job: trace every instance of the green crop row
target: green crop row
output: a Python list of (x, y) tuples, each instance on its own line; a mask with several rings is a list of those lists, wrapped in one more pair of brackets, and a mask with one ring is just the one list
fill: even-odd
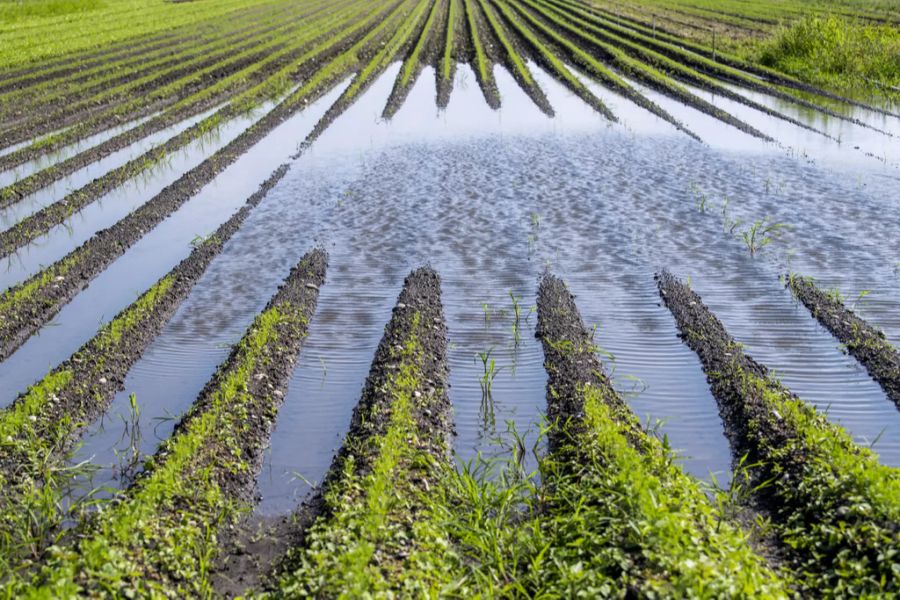
[[(232, 92), (236, 95), (223, 107), (197, 124), (122, 166), (108, 173), (16, 225), (17, 237), (25, 243), (50, 228), (47, 223), (58, 222), (97, 197), (94, 191), (108, 189), (109, 183), (120, 183), (151, 168), (164, 158), (228, 119), (247, 112), (266, 100), (273, 99), (288, 91), (308, 55), (291, 61), (312, 42), (343, 27), (353, 18), (361, 18), (358, 4), (351, 4), (334, 13), (329, 13), (309, 22), (303, 33), (292, 37), (290, 44), (266, 58), (183, 99), (171, 107), (164, 113), (142, 124), (134, 131), (127, 131), (109, 140), (108, 144), (116, 144), (121, 139), (133, 139), (135, 134), (148, 135), (166, 126), (177, 117), (191, 117), (219, 94)], [(70, 165), (81, 165), (82, 156), (78, 155), (66, 161), (51, 166), (0, 190), (0, 204), (9, 203), (26, 196), (72, 172)], [(287, 63), (253, 87), (246, 90), (245, 82), (260, 78), (257, 74), (279, 63)], [(28, 224), (39, 220), (43, 224), (36, 228)], [(56, 212), (55, 221), (46, 218)], [(85, 153), (95, 153), (97, 149), (88, 149)]]
[(123, 0), (92, 8), (88, 2), (86, 8), (55, 17), (44, 16), (16, 19), (13, 7), (27, 6), (32, 3), (13, 3), (7, 13), (0, 12), (0, 23), (9, 24), (15, 19), (15, 27), (3, 27), (4, 31), (0, 39), (0, 68), (18, 68), (28, 65), (40, 65), (41, 61), (68, 54), (95, 51), (108, 45), (146, 34), (163, 33), (175, 28), (194, 25), (208, 19), (220, 19), (242, 14), (249, 6), (263, 6), (273, 4), (267, 0), (225, 0), (221, 2), (171, 3), (165, 2), (149, 3), (144, 0)]
[(260, 389), (253, 377), (271, 368), (272, 360), (293, 358), (311, 315), (314, 304), (295, 302), (284, 297), (285, 289), (303, 289), (307, 283), (322, 284), (308, 254), (263, 312), (258, 315), (182, 422), (145, 466), (143, 475), (121, 499), (81, 524), (79, 534), (72, 544), (52, 547), (45, 563), (30, 580), (12, 582), (18, 593), (29, 596), (68, 597), (87, 592), (117, 597), (138, 595), (149, 597), (196, 595), (205, 596), (211, 592), (210, 565), (216, 553), (217, 529), (237, 517), (243, 504), (232, 482), (246, 480), (276, 415), (281, 399), (270, 390)]
[(226, 49), (232, 54), (249, 43), (255, 43), (266, 35), (278, 35), (278, 23), (308, 14), (281, 10), (254, 20), (250, 25), (244, 24), (239, 28), (233, 24), (225, 23), (214, 29), (197, 31), (191, 43), (173, 48), (162, 48), (154, 52), (116, 62), (110, 61), (97, 70), (99, 75), (92, 77), (81, 71), (77, 72), (77, 78), (70, 80), (54, 78), (34, 86), (26, 87), (17, 93), (8, 93), (0, 97), (0, 105), (6, 109), (0, 114), (1, 119), (13, 109), (20, 109), (25, 102), (33, 112), (40, 107), (65, 101), (76, 108), (69, 108), (71, 113), (78, 108), (76, 102), (83, 103), (91, 98), (91, 104), (105, 103), (106, 98), (115, 99), (117, 93), (127, 93), (129, 83), (137, 81), (136, 86), (144, 86), (176, 70), (184, 69), (200, 59), (217, 62), (226, 58), (228, 54), (213, 54)]

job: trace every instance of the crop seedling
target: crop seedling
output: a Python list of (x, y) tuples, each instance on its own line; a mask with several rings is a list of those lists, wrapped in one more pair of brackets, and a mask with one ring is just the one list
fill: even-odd
[(502, 367), (497, 367), (495, 359), (492, 357), (493, 349), (476, 353), (474, 361), (480, 360), (483, 370), (479, 383), (482, 392), (481, 401), (481, 411), (483, 424), (486, 430), (495, 428), (495, 413), (492, 392), (493, 383), (497, 375), (502, 369)]
[(127, 440), (127, 445), (123, 448), (114, 450), (119, 464), (118, 468), (119, 475), (123, 481), (130, 481), (140, 463), (141, 457), (140, 449), (142, 437), (140, 425), (140, 408), (137, 401), (136, 394), (130, 393), (129, 398), (128, 416), (119, 414), (124, 426), (119, 443)]
[(779, 239), (789, 227), (788, 225), (783, 223), (770, 221), (770, 217), (766, 217), (761, 220), (756, 220), (747, 231), (742, 232), (742, 238), (751, 255), (754, 256), (760, 252), (767, 246)]
[(512, 290), (509, 291), (509, 296), (512, 302), (513, 320), (512, 329), (514, 341), (514, 346), (517, 348), (521, 340), (521, 334), (520, 330), (522, 309), (521, 304), (522, 296), (516, 296)]

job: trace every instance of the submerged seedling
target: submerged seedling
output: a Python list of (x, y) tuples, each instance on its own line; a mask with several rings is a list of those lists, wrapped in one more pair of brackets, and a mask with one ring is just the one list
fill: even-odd
[(514, 341), (514, 347), (518, 347), (521, 340), (521, 334), (520, 329), (522, 318), (521, 296), (516, 296), (512, 290), (509, 291), (509, 296), (512, 302), (513, 320), (512, 329)]
[(764, 248), (780, 238), (787, 229), (789, 229), (789, 225), (779, 222), (773, 222), (768, 216), (760, 220), (755, 221), (747, 231), (742, 232), (742, 238), (751, 255), (754, 256)]
[(486, 351), (476, 353), (475, 361), (481, 360), (483, 368), (483, 372), (479, 380), (482, 395), (481, 402), (481, 414), (484, 427), (493, 429), (495, 426), (495, 418), (492, 391), (493, 382), (497, 375), (502, 369), (502, 367), (497, 367), (495, 359), (492, 356), (493, 348)]
[(140, 410), (135, 393), (131, 393), (129, 397), (128, 415), (119, 415), (122, 420), (124, 427), (119, 442), (128, 441), (122, 449), (116, 448), (114, 451), (118, 461), (118, 472), (123, 480), (130, 480), (140, 463), (141, 457), (141, 445), (142, 435), (140, 425)]

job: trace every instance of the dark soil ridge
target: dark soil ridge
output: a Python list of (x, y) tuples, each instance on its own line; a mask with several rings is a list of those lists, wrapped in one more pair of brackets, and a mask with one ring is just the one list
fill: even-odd
[(114, 43), (102, 48), (89, 48), (72, 51), (57, 58), (41, 59), (30, 66), (20, 69), (6, 71), (0, 75), (0, 94), (12, 89), (22, 89), (77, 73), (82, 73), (108, 63), (112, 70), (117, 62), (166, 48), (172, 45), (195, 42), (198, 33), (220, 26), (219, 19), (232, 19), (263, 12), (269, 8), (261, 5), (229, 12), (198, 24), (183, 25), (173, 30), (150, 33)]
[[(73, 374), (67, 385), (55, 391), (58, 401), (44, 404), (40, 413), (36, 415), (34, 435), (46, 438), (50, 429), (68, 417), (77, 425), (55, 450), (57, 455), (63, 455), (79, 436), (83, 429), (105, 412), (116, 393), (124, 389), (124, 383), (128, 372), (169, 320), (214, 259), (255, 208), (288, 170), (288, 165), (284, 164), (248, 198), (245, 204), (202, 243), (196, 246), (190, 254), (132, 303), (117, 314), (110, 322), (122, 317), (139, 305), (166, 278), (174, 281), (164, 294), (142, 318), (124, 330), (117, 344), (109, 344), (102, 330), (65, 361), (51, 371), (49, 376), (68, 370)], [(0, 470), (9, 474), (13, 481), (18, 476), (16, 469), (22, 462), (2, 451), (5, 447), (0, 447)], [(27, 392), (23, 392), (6, 410), (14, 410), (17, 404), (23, 400)]]
[(795, 275), (786, 275), (785, 285), (792, 293), (810, 312), (817, 321), (845, 346), (848, 353), (864, 366), (872, 378), (878, 382), (888, 397), (900, 410), (900, 352), (888, 342), (884, 333), (858, 316), (838, 299), (829, 295), (818, 288), (812, 279)]
[[(687, 51), (737, 69), (758, 77), (770, 83), (806, 92), (889, 116), (900, 116), (890, 111), (848, 98), (767, 68), (760, 67), (719, 51), (714, 52), (710, 49), (675, 34), (662, 31), (658, 28), (657, 33), (662, 42), (679, 46)], [(631, 29), (642, 35), (652, 35), (647, 24), (631, 17), (614, 15), (601, 7), (589, 5), (583, 2), (577, 2), (582, 10), (601, 13), (599, 18), (608, 19), (618, 19), (618, 25)], [(659, 45), (653, 45), (657, 51), (674, 59), (685, 58), (684, 54), (679, 54)], [(810, 107), (815, 107), (817, 111), (822, 108), (810, 102)], [(834, 113), (837, 118), (847, 119), (847, 117)], [(565, 5), (558, 0), (554, 3)], [(639, 38), (631, 41), (640, 42)], [(798, 100), (791, 96), (794, 102)]]
[[(366, 474), (376, 457), (369, 441), (385, 433), (391, 416), (392, 397), (389, 392), (391, 379), (399, 367), (397, 352), (414, 331), (413, 319), (418, 313), (420, 325), (415, 331), (421, 350), (422, 363), (420, 385), (414, 413), (421, 439), (428, 441), (428, 450), (438, 461), (449, 461), (450, 440), (453, 434), (451, 406), (447, 391), (449, 387), (449, 369), (447, 363), (448, 335), (441, 302), (440, 276), (429, 267), (421, 267), (408, 275), (376, 352), (359, 402), (354, 409), (348, 432), (323, 481), (292, 516), (279, 519), (260, 536), (258, 529), (262, 520), (251, 518), (244, 526), (244, 530), (229, 541), (230, 551), (218, 566), (219, 571), (214, 579), (218, 593), (232, 597), (261, 584), (273, 585), (279, 574), (290, 569), (289, 550), (303, 548), (306, 530), (319, 519), (326, 519), (331, 515), (323, 499), (325, 490), (339, 482), (347, 457), (353, 455), (357, 473)], [(256, 542), (249, 542), (256, 528), (255, 537), (269, 539), (274, 546), (262, 547)], [(249, 550), (259, 550), (263, 554), (248, 554)]]
[[(466, 36), (467, 26), (465, 22), (462, 0), (447, 0), (448, 10), (444, 17), (442, 25), (439, 48), (435, 64), (436, 92), (436, 103), (439, 109), (443, 110), (448, 106), (454, 83), (458, 62), (468, 62), (468, 50), (466, 50)], [(451, 49), (451, 60), (449, 77), (445, 79), (442, 74), (444, 45), (447, 39), (450, 25), (450, 7), (454, 2), (458, 8), (453, 25), (453, 37)]]
[[(58, 261), (0, 295), (0, 304), (25, 290), (30, 290), (28, 296), (0, 311), (0, 360), (4, 360), (52, 317), (116, 258), (120, 256), (138, 240), (186, 202), (206, 184), (279, 125), (329, 91), (346, 73), (342, 71), (330, 75), (314, 89), (300, 97), (286, 100), (202, 163), (165, 188), (153, 198), (112, 226), (96, 233), (86, 242)], [(303, 76), (316, 72), (318, 67), (326, 68), (331, 58), (336, 54), (352, 46), (355, 40), (365, 35), (366, 27), (345, 39), (336, 40), (334, 44), (308, 63)]]
[[(836, 138), (803, 122), (745, 97), (721, 85), (717, 78), (773, 96), (772, 89), (762, 85), (753, 85), (738, 79), (729, 77), (721, 73), (711, 73), (704, 69), (698, 69), (670, 58), (633, 40), (625, 39), (639, 48), (621, 44), (616, 38), (618, 33), (595, 25), (596, 29), (585, 30), (585, 34), (593, 36), (608, 44), (615, 45), (626, 54), (634, 59), (639, 60), (679, 81), (721, 96), (802, 128), (819, 134), (829, 139)], [(572, 17), (563, 9), (558, 8), (553, 4), (541, 3), (545, 8), (549, 8), (552, 13)], [(659, 57), (675, 62), (679, 66), (671, 70)], [(792, 96), (774, 94), (781, 99), (792, 100)], [(571, 39), (574, 35), (559, 31), (560, 35), (565, 35)], [(585, 40), (586, 45), (594, 46), (589, 41)], [(585, 20), (575, 15), (575, 19)], [(703, 78), (708, 76), (712, 81)], [(696, 73), (691, 69), (697, 69)]]
[[(768, 375), (768, 370), (745, 353), (697, 294), (666, 270), (655, 275), (661, 298), (675, 319), (682, 340), (698, 355), (713, 395), (718, 405), (726, 436), (730, 442), (734, 465), (738, 467), (742, 456), (746, 455), (748, 464), (757, 466), (750, 471), (756, 484), (768, 483), (752, 493), (749, 508), (782, 524), (793, 523), (791, 527), (813, 528), (822, 518), (820, 511), (830, 509), (835, 528), (857, 528), (859, 522), (872, 523), (875, 531), (893, 531), (893, 536), (900, 535), (900, 524), (883, 522), (871, 516), (862, 517), (849, 512), (845, 518), (839, 508), (791, 504), (778, 491), (778, 486), (791, 487), (801, 484), (808, 469), (809, 453), (815, 451), (807, 442), (803, 442), (802, 433), (787, 425), (783, 417), (761, 395), (767, 391), (786, 399), (799, 400), (793, 393)], [(854, 540), (852, 545), (843, 540), (836, 546), (822, 548), (816, 556), (808, 557), (803, 551), (786, 547), (779, 539), (777, 551), (785, 560), (807, 570), (812, 563), (819, 566), (818, 578), (836, 574), (825, 567), (847, 552), (870, 565), (877, 565), (885, 560), (882, 548), (877, 545), (866, 546), (865, 540)], [(797, 448), (790, 454), (778, 459), (775, 465), (767, 455), (767, 449), (786, 448)], [(747, 383), (747, 376), (763, 381), (765, 391)], [(844, 504), (859, 502), (858, 497), (828, 500)]]
[[(24, 118), (35, 112), (58, 111), (61, 106), (77, 104), (83, 105), (89, 102), (107, 104), (102, 96), (104, 91), (151, 75), (157, 72), (178, 72), (172, 67), (204, 57), (203, 61), (181, 70), (198, 70), (225, 60), (236, 51), (247, 49), (277, 29), (284, 27), (283, 23), (273, 21), (289, 15), (278, 13), (212, 39), (200, 39), (186, 49), (175, 49), (151, 59), (164, 61), (156, 65), (133, 68), (129, 65), (122, 65), (114, 71), (119, 75), (86, 85), (76, 86), (76, 90), (60, 89), (58, 83), (55, 89), (47, 91), (48, 96), (42, 99), (38, 98), (43, 90), (36, 90), (31, 94), (16, 96), (14, 111), (3, 113), (2, 120), (5, 126), (13, 121)], [(151, 80), (126, 92), (127, 96), (142, 94), (157, 87), (156, 81)]]
[[(747, 426), (749, 421), (765, 409), (760, 398), (750, 397), (746, 393), (738, 371), (747, 372), (753, 376), (770, 381), (768, 369), (743, 352), (740, 345), (729, 335), (722, 324), (704, 304), (700, 296), (666, 270), (654, 275), (661, 298), (674, 317), (680, 333), (679, 337), (697, 354), (701, 362), (713, 395), (716, 399), (726, 435), (730, 442), (735, 466), (740, 457), (749, 453), (754, 462), (759, 459), (755, 452), (756, 443), (749, 439)], [(788, 436), (789, 431), (771, 432), (777, 436)], [(782, 387), (772, 382), (773, 386)]]
[[(165, 113), (66, 160), (36, 173), (4, 188), (0, 188), (0, 208), (4, 208), (17, 202), (72, 173), (147, 136), (191, 118), (265, 80), (300, 56), (324, 37), (345, 26), (345, 23), (336, 26), (333, 30), (306, 43), (268, 65), (251, 80), (194, 104), (190, 104), (173, 111)], [(121, 166), (110, 171), (22, 220), (0, 234), (0, 257), (4, 257), (37, 238), (88, 204), (119, 187), (122, 183), (141, 172), (147, 161), (153, 162), (180, 149), (204, 134), (204, 119)], [(239, 116), (243, 112), (231, 104), (223, 107), (213, 115), (224, 121)], [(299, 65), (291, 78), (295, 85), (299, 83), (303, 65)]]
[[(495, 110), (499, 109), (501, 105), (501, 99), (492, 70), (497, 61), (494, 59), (495, 53), (495, 44), (490, 43), (493, 39), (493, 35), (480, 12), (480, 7), (477, 6), (477, 0), (462, 0), (465, 27), (467, 38), (471, 43), (471, 53), (469, 60), (477, 82), (489, 107)], [(480, 42), (488, 63), (487, 76), (483, 78), (477, 63), (477, 57), (473, 40), (477, 37)], [(477, 31), (470, 26), (469, 15), (474, 23)]]
[[(348, 433), (324, 480), (325, 487), (337, 481), (348, 456), (353, 454), (357, 472), (366, 474), (376, 456), (359, 449), (367, 448), (366, 441), (374, 437), (383, 435), (390, 420), (392, 399), (385, 391), (399, 366), (397, 353), (414, 332), (421, 347), (421, 389), (417, 390), (426, 401), (416, 402), (415, 419), (422, 434), (434, 442), (430, 452), (439, 460), (448, 460), (453, 428), (449, 395), (449, 369), (447, 365), (448, 334), (441, 301), (441, 278), (432, 268), (425, 266), (412, 271), (407, 277), (375, 354), (359, 403), (354, 409)], [(413, 320), (416, 314), (420, 315), (420, 327), (414, 329)]]
[[(301, 347), (316, 308), (320, 288), (324, 284), (328, 259), (326, 251), (318, 247), (305, 254), (261, 312), (276, 308), (300, 314), (300, 325), (278, 324), (276, 338), (264, 349), (264, 357), (256, 362), (254, 372), (246, 379), (249, 383), (247, 391), (257, 403), (256, 410), (249, 411), (248, 419), (253, 425), (251, 433), (241, 438), (241, 456), (250, 464), (250, 468), (233, 472), (224, 472), (216, 469), (216, 463), (210, 464), (220, 487), (228, 496), (248, 503), (254, 501), (257, 475), (263, 464), (263, 453), (273, 430), (278, 410), (282, 402)], [(162, 444), (151, 463), (163, 462), (167, 454), (168, 442), (190, 427), (192, 421), (208, 410), (215, 394), (230, 373), (238, 367), (241, 350), (239, 343), (210, 379), (187, 414), (175, 425), (171, 438)], [(134, 485), (140, 486), (146, 471), (137, 477)], [(230, 449), (223, 450), (230, 455)]]
[[(79, 125), (80, 139), (135, 118), (139, 118), (176, 103), (203, 89), (218, 80), (235, 74), (285, 47), (287, 42), (268, 49), (260, 49), (234, 61), (228, 58), (260, 45), (256, 42), (250, 42), (244, 47), (228, 49), (217, 55), (206, 60), (200, 70), (211, 67), (216, 68), (193, 80), (197, 72), (194, 65), (182, 67), (170, 73), (162, 74), (154, 80), (131, 90), (117, 92), (111, 97), (104, 97), (102, 102), (94, 104), (90, 99), (77, 105), (60, 109), (55, 114), (42, 115), (35, 121), (26, 123), (7, 130), (0, 135), (0, 145), (5, 147), (40, 137), (73, 125)], [(170, 94), (156, 98), (153, 92), (168, 85), (184, 80), (186, 83)], [(3, 157), (4, 167), (17, 166), (9, 157), (15, 157), (20, 161), (31, 146)], [(37, 149), (42, 155), (50, 152), (59, 146), (46, 145)], [(122, 106), (127, 107), (137, 101), (134, 110), (121, 111)], [(91, 119), (91, 125), (86, 127), (82, 122)], [(66, 143), (75, 141), (70, 139)]]
[[(443, 40), (439, 34), (444, 30), (442, 24), (449, 9), (449, 0), (433, 0), (432, 10), (437, 12), (434, 13), (435, 19), (431, 27), (426, 30), (428, 23), (427, 17), (419, 29), (418, 35), (412, 36), (405, 49), (398, 53), (398, 56), (405, 56), (404, 60), (382, 113), (382, 119), (390, 120), (404, 103), (410, 91), (418, 79), (425, 65), (431, 65), (437, 68), (440, 44), (438, 42)], [(416, 61), (411, 76), (406, 84), (402, 83), (404, 69), (406, 68), (407, 61), (411, 60), (413, 51), (424, 35), (426, 38), (422, 50)]]
[(589, 386), (601, 389), (605, 401), (619, 408), (628, 410), (613, 386), (594, 350), (595, 346), (591, 335), (585, 327), (575, 302), (575, 298), (561, 278), (546, 272), (540, 279), (537, 302), (537, 324), (535, 335), (542, 343), (547, 380), (547, 418), (552, 427), (548, 433), (549, 451), (555, 453), (570, 445), (572, 437), (584, 433), (583, 420), (585, 416), (583, 386)]
[[(721, 68), (696, 59), (679, 42), (667, 41), (668, 45), (679, 43), (678, 49), (673, 49), (663, 44), (667, 40), (648, 39), (645, 34), (611, 23), (606, 19), (601, 21), (589, 21), (596, 27), (608, 33), (603, 35), (619, 36), (648, 50), (652, 51), (714, 79), (718, 79), (748, 89), (781, 99), (817, 112), (867, 128), (892, 137), (891, 133), (868, 124), (853, 117), (843, 114), (821, 105), (785, 92), (771, 85), (765, 85), (763, 81), (773, 84), (781, 84), (781, 81), (772, 81), (760, 75), (751, 68), (740, 67), (723, 60), (715, 59), (728, 67), (742, 71), (747, 77), (738, 77)], [(888, 112), (839, 96), (824, 94), (831, 99), (888, 115), (898, 116)], [(545, 0), (564, 12), (571, 10), (560, 0)], [(748, 99), (741, 100), (739, 94), (735, 101), (751, 106)], [(751, 79), (754, 75), (762, 79), (758, 82)], [(709, 61), (714, 59), (710, 56), (705, 56)], [(737, 61), (745, 66), (748, 64)], [(766, 110), (761, 107), (756, 110)]]
[[(488, 21), (487, 26), (492, 32), (498, 43), (497, 51), (501, 58), (502, 63), (518, 84), (523, 91), (545, 115), (552, 118), (556, 113), (536, 79), (529, 83), (516, 67), (511, 57), (507, 52), (493, 28)], [(523, 40), (515, 29), (506, 23), (501, 12), (490, 7), (487, 1), (481, 8), (484, 12), (484, 6), (494, 11), (493, 16), (505, 35), (514, 52), (522, 59), (531, 58), (536, 61), (531, 53), (527, 51), (530, 46)], [(533, 76), (526, 63), (525, 68), (533, 78)]]

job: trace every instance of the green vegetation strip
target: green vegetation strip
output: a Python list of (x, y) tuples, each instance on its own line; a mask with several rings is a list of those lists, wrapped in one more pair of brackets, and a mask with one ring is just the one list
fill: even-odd
[(842, 343), (847, 352), (859, 361), (873, 378), (879, 383), (889, 398), (900, 408), (900, 353), (886, 338), (884, 332), (866, 322), (845, 305), (838, 291), (825, 292), (818, 287), (811, 278), (790, 273), (785, 279), (786, 285), (793, 295), (808, 308), (813, 317)]
[(288, 168), (285, 164), (249, 198), (244, 206), (194, 249), (191, 254), (114, 318), (68, 359), (17, 398), (12, 405), (0, 412), (0, 581), (4, 581), (14, 571), (27, 568), (58, 541), (60, 525), (66, 516), (61, 510), (67, 474), (70, 470), (65, 467), (66, 453), (83, 427), (105, 412), (115, 393), (122, 388), (127, 372), (160, 331), (213, 259)]
[(476, 0), (464, 0), (464, 5), (469, 33), (469, 40), (474, 51), (474, 71), (486, 101), (491, 108), (498, 109), (501, 101), (493, 73), (493, 64), (485, 52), (483, 41), (483, 34), (480, 30), (475, 12), (477, 11)]
[[(329, 12), (307, 23), (304, 34), (293, 36), (290, 44), (266, 58), (183, 99), (158, 116), (63, 161), (59, 162), (0, 189), (0, 207), (8, 206), (95, 161), (180, 121), (194, 116), (223, 100), (228, 100), (227, 104), (203, 120), (125, 164), (108, 172), (16, 225), (13, 230), (7, 230), (0, 241), (0, 253), (7, 253), (32, 239), (60, 220), (127, 180), (156, 166), (167, 156), (196, 139), (216, 129), (226, 120), (247, 113), (265, 101), (275, 99), (296, 84), (305, 67), (304, 60), (310, 57), (306, 52), (316, 43), (346, 28), (354, 18), (362, 20), (365, 16), (356, 3), (333, 14)], [(9, 160), (21, 160), (11, 154)], [(23, 154), (32, 155), (25, 148)], [(334, 4), (335, 10), (342, 5)]]
[(492, 10), (484, 0), (478, 0), (480, 6), (494, 35), (499, 41), (503, 49), (509, 70), (525, 91), (542, 111), (549, 116), (553, 116), (554, 112), (543, 91), (534, 79), (524, 60), (510, 38), (503, 26), (494, 14)]
[(291, 551), (281, 567), (270, 594), (274, 597), (355, 597), (399, 595), (403, 597), (427, 596), (441, 589), (449, 573), (440, 568), (440, 549), (449, 543), (426, 508), (425, 496), (440, 488), (441, 476), (449, 468), (450, 406), (447, 395), (446, 332), (440, 301), (440, 279), (430, 268), (420, 268), (408, 276), (375, 357), (359, 404), (354, 411), (350, 430), (324, 484), (324, 511), (305, 534), (303, 545)]
[(374, 42), (392, 20), (382, 18), (379, 24), (365, 33), (384, 13), (377, 8), (366, 19), (351, 26), (310, 50), (306, 58), (312, 66), (303, 84), (275, 108), (224, 147), (116, 224), (97, 233), (89, 240), (63, 258), (39, 272), (26, 281), (5, 291), (0, 297), (0, 360), (4, 359), (50, 319), (98, 274), (161, 221), (186, 202), (203, 186), (279, 125), (330, 89), (357, 66), (357, 53)]
[(808, 109), (859, 125), (880, 131), (853, 117), (804, 98), (779, 86), (802, 90), (835, 100), (844, 105), (849, 104), (884, 113), (883, 110), (801, 84), (793, 85), (782, 76), (766, 76), (748, 63), (736, 59), (732, 61), (723, 59), (722, 55), (714, 54), (710, 57), (687, 44), (680, 38), (665, 38), (643, 30), (638, 31), (594, 14), (586, 12), (568, 0), (540, 0), (545, 4), (551, 4), (564, 14), (583, 19), (592, 25), (592, 30), (600, 29), (615, 37), (614, 41), (626, 40), (659, 54), (695, 71), (753, 90), (779, 98)]
[[(209, 57), (204, 56), (183, 65), (178, 65), (160, 74), (155, 73), (142, 79), (131, 81), (105, 93), (101, 99), (90, 98), (66, 106), (48, 114), (36, 113), (33, 119), (0, 134), (0, 140), (5, 147), (57, 130), (62, 126), (74, 125), (60, 134), (47, 137), (16, 153), (16, 159), (38, 150), (46, 152), (63, 144), (72, 142), (127, 120), (139, 118), (168, 107), (196, 90), (221, 77), (227, 77), (263, 59), (268, 55), (281, 49), (301, 30), (300, 24), (292, 22), (281, 27), (269, 40), (261, 33), (259, 42), (251, 41)], [(3, 164), (11, 166), (12, 157), (4, 157)], [(97, 104), (103, 107), (96, 111)]]
[(445, 3), (449, 0), (433, 0), (429, 15), (412, 50), (403, 62), (402, 66), (382, 114), (383, 119), (390, 119), (400, 107), (421, 70), (424, 63), (428, 60), (426, 56), (426, 48), (433, 45), (433, 41), (436, 37), (438, 25), (440, 21), (439, 16), (445, 9)]
[[(764, 140), (773, 141), (772, 138), (710, 103), (700, 98), (673, 80), (666, 74), (630, 57), (617, 47), (603, 42), (570, 25), (562, 19), (537, 8), (543, 17), (556, 25), (583, 39), (588, 39), (593, 46), (603, 52), (605, 60), (610, 60), (618, 69), (663, 94), (676, 99), (739, 130)], [(603, 72), (596, 69), (600, 63), (583, 49), (553, 30), (517, 1), (513, 4), (529, 22), (568, 50), (574, 60), (586, 67), (593, 74), (603, 76)]]
[[(0, 11), (0, 22), (7, 24), (15, 23), (15, 27), (5, 28), (0, 49), (0, 68), (21, 68), (75, 52), (93, 51), (100, 48), (146, 34), (167, 32), (178, 27), (196, 25), (204, 20), (234, 17), (253, 5), (270, 6), (274, 3), (263, 0), (227, 0), (220, 2), (194, 2), (179, 4), (166, 2), (148, 3), (144, 0), (122, 0), (115, 2), (84, 2), (10, 3), (8, 12)], [(27, 11), (37, 4), (44, 4), (58, 14), (35, 14)]]
[(456, 39), (463, 27), (459, 22), (460, 16), (460, 0), (447, 0), (446, 29), (440, 63), (436, 69), (437, 87), (437, 103), (440, 108), (446, 108), (452, 91), (454, 75), (457, 61), (454, 52), (457, 47)]
[(696, 480), (683, 473), (666, 442), (644, 431), (633, 413), (615, 391), (596, 354), (597, 348), (583, 324), (572, 296), (561, 279), (547, 273), (541, 281), (538, 297), (538, 333), (543, 345), (548, 376), (547, 397), (551, 456), (542, 467), (547, 517), (545, 528), (553, 543), (544, 562), (547, 578), (557, 581), (556, 593), (565, 597), (569, 585), (586, 595), (605, 596), (624, 590), (636, 597), (788, 597), (785, 582), (749, 547), (747, 535), (707, 498)]
[(318, 290), (325, 278), (326, 254), (317, 249), (304, 256), (214, 375), (171, 436), (147, 462), (143, 473), (125, 495), (79, 525), (71, 544), (50, 548), (46, 562), (30, 581), (14, 582), (24, 596), (65, 597), (88, 593), (117, 597), (178, 597), (210, 595), (209, 567), (217, 552), (217, 532), (234, 521), (250, 501), (257, 472), (298, 353), (316, 305)]
[(771, 515), (773, 528), (794, 571), (800, 595), (812, 597), (892, 597), (900, 591), (900, 470), (880, 465), (873, 451), (856, 445), (846, 431), (832, 423), (777, 382), (736, 343), (695, 292), (668, 273), (656, 275), (661, 296), (675, 318), (683, 340), (698, 354), (722, 415), (736, 456), (747, 455), (753, 477), (761, 487), (756, 494)]
[(174, 73), (177, 66), (179, 70), (189, 66), (191, 61), (203, 56), (207, 64), (217, 60), (215, 53), (227, 48), (234, 52), (240, 43), (259, 43), (261, 36), (276, 33), (279, 25), (304, 15), (281, 10), (272, 12), (239, 27), (230, 24), (208, 31), (201, 29), (196, 32), (192, 44), (166, 47), (154, 53), (111, 64), (97, 76), (91, 77), (83, 74), (64, 80), (53, 80), (0, 97), (0, 107), (6, 107), (0, 113), (0, 119), (7, 120), (11, 117), (22, 117), (40, 108), (43, 112), (56, 108), (63, 104), (76, 105), (90, 98), (95, 99), (91, 104), (103, 104), (105, 98), (132, 81), (144, 80), (137, 90), (147, 89), (154, 81), (147, 77)]

